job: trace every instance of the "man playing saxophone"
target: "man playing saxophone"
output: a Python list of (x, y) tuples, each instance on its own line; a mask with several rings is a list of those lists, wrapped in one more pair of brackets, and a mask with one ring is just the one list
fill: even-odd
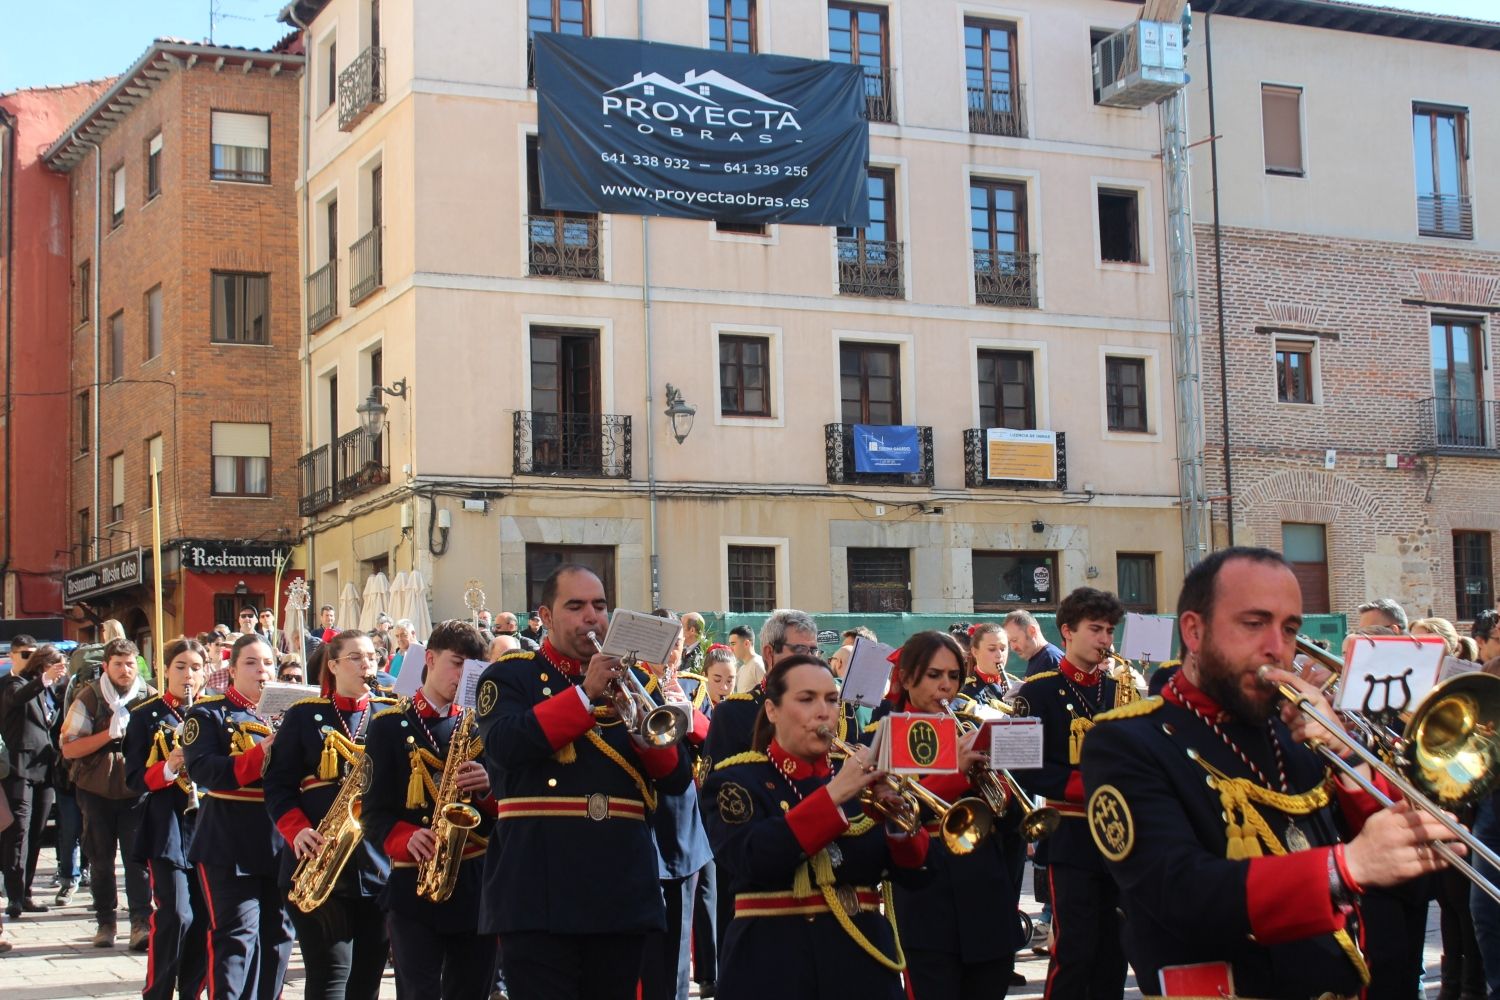
[[(465, 736), (474, 729), (455, 702), (466, 659), (482, 659), (487, 647), (478, 630), (466, 621), (452, 620), (439, 623), (428, 640), (423, 685), (413, 696), (378, 714), (370, 726), (365, 749), (371, 765), (370, 786), (364, 796), (362, 818), (368, 843), (381, 846), (391, 862), (390, 877), (380, 902), (386, 912), (399, 996), (459, 1000), (486, 1000), (494, 983), (495, 937), (477, 933), (484, 851), (494, 823), (495, 809), (485, 768), (474, 759), (483, 745)], [(446, 900), (438, 901), (419, 891), (419, 878), (438, 851), (443, 816), (457, 806), (466, 806), (478, 822), (465, 835), (438, 881), (450, 887)], [(405, 664), (402, 669), (419, 669), (418, 664)]]
[[(370, 638), (358, 630), (346, 630), (331, 639), (323, 662), (322, 697), (304, 699), (285, 712), (263, 781), (268, 812), (291, 849), (283, 852), (279, 885), (292, 893), (288, 907), (306, 968), (305, 987), (307, 999), (375, 1000), (390, 950), (379, 898), (389, 875), (389, 863), (379, 847), (361, 838), (358, 826), (350, 830), (349, 810), (331, 813), (346, 782), (357, 781), (365, 737), (374, 715), (394, 701), (371, 697), (378, 659)], [(338, 873), (317, 864), (320, 855), (334, 854), (339, 836), (359, 838)], [(332, 885), (307, 885), (313, 871)], [(309, 892), (325, 898), (314, 907)]]

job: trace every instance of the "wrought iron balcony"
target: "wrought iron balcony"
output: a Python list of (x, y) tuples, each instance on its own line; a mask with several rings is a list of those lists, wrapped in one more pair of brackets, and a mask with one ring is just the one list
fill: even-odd
[(970, 428), (963, 432), (964, 453), (965, 485), (971, 488), (984, 487), (1023, 490), (1067, 490), (1067, 474), (1065, 432), (1056, 433), (1056, 480), (1045, 481), (990, 478), (988, 463), (987, 434), (985, 428)]
[(1473, 239), (1472, 203), (1469, 197), (1454, 195), (1423, 195), (1418, 197), (1419, 235), (1465, 239)]
[(528, 271), (533, 275), (602, 280), (600, 244), (601, 221), (595, 216), (552, 213), (528, 216)]
[(349, 297), (351, 307), (372, 294), (383, 284), (382, 257), (383, 228), (375, 227), (355, 241), (349, 248), (351, 267)]
[(1027, 124), (1025, 114), (1025, 93), (1023, 84), (1012, 84), (1009, 89), (998, 89), (991, 87), (969, 87), (968, 92), (969, 130), (974, 133), (1024, 138), (1027, 134)]
[(917, 427), (920, 471), (913, 473), (869, 473), (856, 471), (853, 424), (832, 423), (825, 425), (825, 453), (827, 482), (831, 484), (875, 484), (931, 487), (934, 483), (932, 428), (927, 426)]
[(514, 474), (519, 475), (629, 479), (631, 475), (632, 447), (631, 418), (627, 415), (601, 414), (563, 414), (541, 411), (516, 411), (514, 418)]
[(975, 249), (973, 253), (976, 299), (979, 304), (1024, 308), (1036, 308), (1038, 304), (1035, 274), (1038, 255), (1034, 253), (1020, 253), (997, 250)]
[(841, 294), (898, 299), (904, 297), (903, 246), (899, 241), (870, 240), (860, 236), (838, 236), (837, 243), (840, 290)]
[(337, 84), (339, 130), (351, 131), (377, 106), (383, 103), (386, 95), (385, 78), (385, 49), (381, 47), (370, 47), (361, 52), (339, 75)]
[(309, 517), (334, 504), (331, 448), (325, 444), (298, 458), (299, 480), (300, 484), (299, 515)]
[(896, 123), (894, 92), (894, 68), (887, 66), (877, 67), (863, 66), (868, 122)]
[(1496, 442), (1500, 430), (1500, 402), (1470, 398), (1430, 397), (1419, 402), (1419, 421), (1423, 449), (1431, 451), (1500, 455), (1500, 445)]
[(389, 466), (385, 456), (384, 430), (372, 434), (361, 427), (338, 436), (333, 446), (334, 501), (342, 501), (371, 491), (390, 482)]
[(331, 323), (338, 315), (337, 290), (337, 260), (333, 259), (306, 277), (306, 302), (309, 333), (315, 332)]

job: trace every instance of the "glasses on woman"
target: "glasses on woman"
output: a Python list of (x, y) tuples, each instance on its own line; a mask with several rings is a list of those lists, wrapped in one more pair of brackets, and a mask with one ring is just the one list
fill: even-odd
[(379, 662), (379, 654), (374, 652), (355, 652), (342, 655), (337, 658), (350, 663), (367, 662)]

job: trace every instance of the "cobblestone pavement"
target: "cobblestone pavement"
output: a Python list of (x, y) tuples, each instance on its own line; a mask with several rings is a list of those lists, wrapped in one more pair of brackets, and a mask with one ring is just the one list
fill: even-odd
[[(129, 925), (127, 914), (120, 912), (120, 943), (113, 949), (94, 949), (90, 943), (95, 928), (87, 889), (78, 892), (69, 905), (41, 914), (28, 914), (19, 920), (5, 919), (5, 938), (14, 944), (14, 950), (0, 958), (0, 991), (7, 1000), (72, 1000), (76, 998), (137, 998), (144, 981), (147, 955), (131, 953), (125, 948)], [(1016, 999), (1041, 997), (1047, 959), (1027, 952), (1018, 955), (1017, 970), (1027, 978), (1026, 986), (1013, 988), (1008, 995)], [(36, 897), (50, 905), (55, 892), (50, 848), (44, 848), (42, 867), (36, 879)], [(295, 949), (283, 1000), (302, 1000), (302, 961)], [(1435, 976), (1440, 948), (1437, 927), (1437, 907), (1433, 905), (1427, 940), (1427, 967)], [(394, 980), (388, 969), (380, 995), (383, 1000), (395, 998)], [(1130, 1000), (1141, 998), (1132, 976), (1124, 996)], [(1034, 917), (1039, 908), (1032, 904), (1029, 886), (1023, 897)], [(1437, 983), (1430, 980), (1426, 996), (1436, 997)], [(119, 898), (125, 898), (122, 882)]]

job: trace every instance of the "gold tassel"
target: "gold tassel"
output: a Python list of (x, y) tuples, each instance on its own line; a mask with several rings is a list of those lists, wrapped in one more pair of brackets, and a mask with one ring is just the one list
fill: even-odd
[(573, 744), (569, 743), (558, 749), (553, 755), (554, 760), (563, 765), (569, 765), (575, 763), (577, 758), (577, 752)]
[(339, 764), (339, 755), (330, 740), (325, 740), (321, 754), (318, 772), (318, 777), (322, 780), (332, 780), (338, 778)]
[(411, 768), (406, 797), (406, 808), (411, 809), (421, 809), (425, 803), (425, 796), (423, 774), (425, 768), (415, 750), (411, 756)]
[(795, 869), (792, 888), (792, 893), (795, 898), (804, 898), (812, 894), (812, 886), (808, 863), (804, 862)]
[(1069, 746), (1069, 761), (1071, 765), (1078, 765), (1081, 761), (1081, 749), (1085, 734), (1093, 725), (1091, 720), (1084, 718), (1073, 718), (1070, 723)]

